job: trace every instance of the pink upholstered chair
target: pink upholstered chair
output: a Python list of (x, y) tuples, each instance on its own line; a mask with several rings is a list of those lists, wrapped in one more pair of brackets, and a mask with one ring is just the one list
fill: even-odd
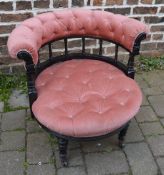
[[(28, 82), (28, 92), (29, 96), (31, 113), (46, 130), (58, 138), (59, 142), (60, 157), (63, 165), (67, 167), (67, 148), (68, 140), (73, 139), (80, 140), (88, 140), (105, 137), (119, 131), (119, 146), (123, 146), (124, 137), (128, 128), (129, 122), (139, 110), (142, 100), (142, 95), (140, 89), (134, 80), (134, 56), (139, 54), (140, 43), (146, 36), (148, 29), (146, 25), (136, 20), (120, 15), (116, 15), (108, 12), (100, 11), (95, 11), (80, 9), (70, 9), (61, 11), (44, 13), (26, 20), (13, 30), (8, 40), (8, 49), (11, 57), (24, 60), (26, 66)], [(82, 44), (81, 53), (69, 53), (67, 42), (68, 38), (81, 38)], [(86, 38), (95, 38), (99, 40), (99, 54), (90, 54), (86, 53)], [(103, 41), (110, 42), (115, 44), (115, 54), (114, 58), (102, 55)], [(63, 55), (57, 56), (53, 56), (52, 47), (52, 43), (62, 39), (64, 40), (65, 46)], [(126, 66), (118, 60), (118, 47), (124, 48), (129, 54), (128, 64)], [(49, 48), (49, 58), (43, 62), (39, 61), (38, 50), (46, 44)]]

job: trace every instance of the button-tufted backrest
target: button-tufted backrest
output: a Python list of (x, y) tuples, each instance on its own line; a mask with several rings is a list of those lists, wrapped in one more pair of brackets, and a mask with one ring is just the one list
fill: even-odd
[(74, 9), (72, 10), (65, 10), (54, 12), (50, 12), (38, 15), (32, 18), (28, 19), (21, 23), (17, 28), (13, 30), (8, 40), (8, 49), (11, 57), (15, 58), (18, 52), (24, 50), (30, 53), (32, 57), (35, 64), (38, 62), (38, 50), (41, 46), (49, 41), (65, 37), (72, 36), (89, 36), (98, 37), (109, 40), (113, 41), (114, 43), (118, 43), (127, 49), (127, 50), (132, 51), (135, 40), (140, 33), (149, 31), (146, 25), (136, 20), (120, 15), (116, 15), (108, 12), (100, 11), (95, 11), (80, 9)]

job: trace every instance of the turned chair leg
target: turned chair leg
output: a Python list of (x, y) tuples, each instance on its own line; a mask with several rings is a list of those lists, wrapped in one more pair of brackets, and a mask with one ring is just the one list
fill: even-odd
[(119, 146), (120, 148), (124, 148), (125, 144), (124, 142), (125, 138), (125, 136), (127, 132), (130, 122), (128, 122), (125, 126), (120, 132), (118, 137), (119, 141)]
[(58, 138), (59, 148), (59, 154), (61, 161), (61, 162), (64, 167), (68, 166), (67, 152), (68, 140), (62, 138)]

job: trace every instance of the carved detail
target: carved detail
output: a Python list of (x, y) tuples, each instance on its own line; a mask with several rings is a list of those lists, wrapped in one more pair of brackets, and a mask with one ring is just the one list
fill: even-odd
[(62, 138), (58, 138), (59, 146), (59, 153), (62, 165), (65, 167), (69, 166), (68, 165), (67, 152), (68, 140)]

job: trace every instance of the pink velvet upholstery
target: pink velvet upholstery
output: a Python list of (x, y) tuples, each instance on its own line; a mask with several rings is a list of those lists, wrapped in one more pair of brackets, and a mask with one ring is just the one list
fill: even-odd
[(120, 127), (131, 119), (138, 112), (142, 99), (141, 91), (135, 81), (129, 78), (117, 68), (109, 64), (100, 61), (90, 60), (71, 60), (51, 66), (43, 71), (36, 80), (36, 87), (38, 91), (38, 99), (33, 103), (32, 109), (37, 119), (48, 128), (57, 132), (68, 136), (81, 137), (97, 136), (106, 134)]
[(35, 65), (38, 61), (38, 49), (45, 43), (51, 40), (57, 39), (66, 36), (75, 36), (79, 35), (98, 36), (101, 38), (108, 39), (121, 44), (130, 51), (132, 51), (135, 39), (140, 33), (149, 31), (146, 25), (136, 20), (120, 15), (115, 15), (111, 13), (102, 11), (95, 11), (80, 9), (75, 9), (71, 10), (66, 10), (41, 14), (27, 20), (26, 20), (12, 32), (8, 40), (8, 49), (11, 57), (16, 58), (18, 52), (24, 50), (28, 51), (32, 56)]

